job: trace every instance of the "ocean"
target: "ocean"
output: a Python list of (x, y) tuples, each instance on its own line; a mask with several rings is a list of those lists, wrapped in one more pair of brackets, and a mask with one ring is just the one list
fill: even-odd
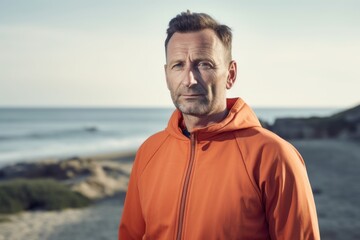
[[(145, 139), (154, 133), (165, 128), (173, 109), (169, 108), (0, 108), (0, 165), (5, 165), (21, 161), (30, 161), (53, 158), (64, 158), (76, 156), (85, 156), (96, 154), (136, 150)], [(278, 117), (295, 117), (328, 116), (343, 109), (331, 108), (253, 108), (259, 118), (271, 123)]]

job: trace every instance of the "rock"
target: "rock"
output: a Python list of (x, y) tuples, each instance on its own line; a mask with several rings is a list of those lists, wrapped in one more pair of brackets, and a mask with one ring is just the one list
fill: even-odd
[(271, 125), (269, 124), (270, 123), (262, 119), (259, 119), (261, 126), (265, 128), (270, 129), (271, 127)]
[(282, 137), (288, 139), (305, 139), (318, 138), (322, 138), (326, 137), (326, 133), (321, 131), (322, 130), (313, 126), (308, 119), (300, 118), (279, 118), (281, 119), (276, 119), (274, 123), (271, 127), (272, 132), (273, 131)]
[(282, 137), (288, 139), (325, 139), (329, 138), (348, 139), (360, 139), (360, 105), (355, 107), (328, 117), (295, 118), (284, 118), (276, 119), (273, 125), (268, 127), (268, 128)]
[(75, 177), (79, 175), (90, 175), (89, 167), (92, 163), (90, 159), (81, 159), (75, 158), (71, 159), (62, 161), (54, 161), (56, 160), (48, 161), (34, 162), (18, 163), (14, 165), (6, 166), (0, 170), (0, 180), (16, 178), (27, 178), (31, 179), (40, 178), (50, 178), (58, 180), (63, 180)]

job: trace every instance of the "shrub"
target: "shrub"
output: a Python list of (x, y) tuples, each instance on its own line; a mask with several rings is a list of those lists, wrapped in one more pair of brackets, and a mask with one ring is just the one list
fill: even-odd
[(32, 180), (18, 179), (11, 180), (0, 182), (0, 213), (14, 213), (26, 210), (34, 210), (38, 209), (45, 210), (59, 210), (67, 208), (73, 208), (84, 207), (90, 204), (90, 200), (79, 193), (73, 192), (66, 186), (54, 180), (46, 179), (36, 179)]
[(0, 214), (0, 223), (11, 222), (11, 219), (6, 216), (1, 216)]

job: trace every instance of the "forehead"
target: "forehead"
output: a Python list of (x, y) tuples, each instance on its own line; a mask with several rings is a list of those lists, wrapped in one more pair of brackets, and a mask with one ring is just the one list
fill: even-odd
[(177, 32), (171, 37), (167, 47), (167, 58), (176, 58), (182, 56), (186, 56), (190, 55), (193, 56), (207, 54), (205, 55), (210, 55), (214, 54), (221, 55), (221, 51), (225, 50), (220, 40), (216, 35), (214, 31), (209, 29), (205, 29), (200, 31), (194, 32), (181, 33)]

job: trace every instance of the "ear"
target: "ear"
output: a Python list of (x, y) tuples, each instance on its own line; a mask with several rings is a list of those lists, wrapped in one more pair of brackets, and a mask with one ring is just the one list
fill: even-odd
[(166, 78), (167, 88), (169, 89), (168, 73), (167, 72), (167, 64), (164, 64), (165, 78)]
[(233, 60), (232, 60), (229, 65), (228, 72), (228, 76), (226, 84), (226, 89), (231, 89), (234, 84), (236, 80), (237, 72), (237, 63)]

